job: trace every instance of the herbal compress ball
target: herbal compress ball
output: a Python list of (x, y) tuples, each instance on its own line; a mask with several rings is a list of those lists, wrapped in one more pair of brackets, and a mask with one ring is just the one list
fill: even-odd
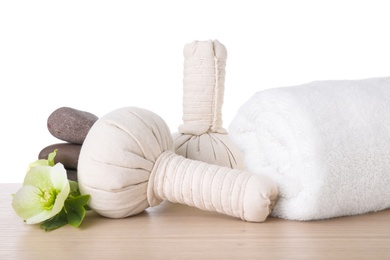
[(160, 117), (150, 111), (133, 107), (128, 107), (116, 110), (100, 118), (93, 126), (83, 144), (79, 159), (79, 186), (82, 193), (91, 195), (90, 207), (103, 216), (114, 218), (121, 218), (137, 214), (149, 207), (157, 205), (165, 199), (175, 203), (181, 203), (196, 207), (203, 210), (214, 211), (246, 220), (256, 222), (263, 222), (271, 211), (279, 194), (276, 185), (270, 178), (226, 167), (222, 167), (188, 159), (173, 153), (172, 138), (168, 127)]

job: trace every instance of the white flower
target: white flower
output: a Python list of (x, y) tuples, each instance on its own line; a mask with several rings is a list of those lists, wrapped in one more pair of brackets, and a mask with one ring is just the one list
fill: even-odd
[(29, 169), (25, 177), (23, 186), (13, 197), (12, 205), (16, 213), (29, 224), (33, 224), (40, 223), (53, 217), (61, 211), (70, 192), (70, 187), (65, 168), (60, 162), (53, 166), (34, 166)]

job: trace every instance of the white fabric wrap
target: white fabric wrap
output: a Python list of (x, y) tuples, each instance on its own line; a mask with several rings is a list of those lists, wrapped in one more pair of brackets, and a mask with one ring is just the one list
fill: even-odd
[(246, 167), (249, 171), (270, 176), (279, 185), (280, 197), (272, 213), (276, 217), (297, 220), (310, 220), (357, 214), (382, 210), (390, 207), (390, 77), (350, 81), (320, 81), (298, 86), (273, 89), (258, 92), (241, 107), (229, 127), (229, 131), (233, 141), (244, 153)]
[(225, 69), (227, 57), (227, 51), (224, 45), (217, 40), (213, 41), (195, 41), (184, 46), (184, 69), (183, 92), (183, 124), (179, 126), (179, 132), (173, 135), (174, 141), (174, 145), (176, 153), (188, 158), (222, 166), (241, 169), (243, 168), (243, 161), (241, 153), (232, 143), (226, 131), (222, 126), (222, 108), (224, 95)]
[(226, 167), (222, 167), (188, 159), (170, 152), (164, 152), (157, 160), (155, 167), (152, 172), (148, 189), (149, 204), (152, 206), (157, 205), (164, 199), (174, 202), (196, 207), (203, 210), (218, 212), (252, 222), (264, 222), (275, 204), (278, 194), (278, 190), (274, 181), (267, 177)]
[(149, 206), (147, 199), (147, 189), (149, 177), (156, 160), (163, 151), (173, 151), (172, 137), (169, 128), (161, 118), (155, 114), (143, 109), (132, 107), (128, 107), (113, 111), (102, 117), (93, 125), (84, 142), (80, 153), (78, 165), (78, 179), (80, 190), (83, 194), (91, 194), (90, 207), (103, 216), (114, 218), (121, 218), (139, 213)]

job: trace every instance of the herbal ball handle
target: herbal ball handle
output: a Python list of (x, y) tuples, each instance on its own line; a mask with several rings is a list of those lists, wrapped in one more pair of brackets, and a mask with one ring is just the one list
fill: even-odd
[(183, 52), (185, 60), (184, 65), (183, 94), (183, 124), (179, 126), (179, 133), (186, 134), (200, 135), (207, 132), (226, 133), (226, 130), (222, 128), (222, 109), (224, 94), (225, 70), (227, 55), (227, 51), (224, 45), (216, 41), (195, 41), (186, 45)]
[(249, 172), (212, 165), (202, 162), (188, 159), (167, 150), (161, 154), (157, 160), (151, 173), (149, 180), (147, 193), (149, 205), (152, 206), (158, 205), (161, 201), (166, 199), (171, 202), (184, 204), (204, 210), (217, 212), (252, 222), (263, 222), (271, 212), (278, 195), (278, 191), (277, 187), (272, 180), (267, 177), (250, 173)]

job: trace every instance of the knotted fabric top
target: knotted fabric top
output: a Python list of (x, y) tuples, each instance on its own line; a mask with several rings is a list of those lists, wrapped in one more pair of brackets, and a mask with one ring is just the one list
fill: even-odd
[(183, 123), (179, 128), (179, 133), (186, 134), (200, 135), (207, 132), (226, 133), (226, 130), (222, 128), (222, 109), (224, 93), (225, 71), (227, 56), (227, 51), (224, 45), (217, 40), (213, 41), (194, 41), (184, 47), (184, 64), (183, 97)]

